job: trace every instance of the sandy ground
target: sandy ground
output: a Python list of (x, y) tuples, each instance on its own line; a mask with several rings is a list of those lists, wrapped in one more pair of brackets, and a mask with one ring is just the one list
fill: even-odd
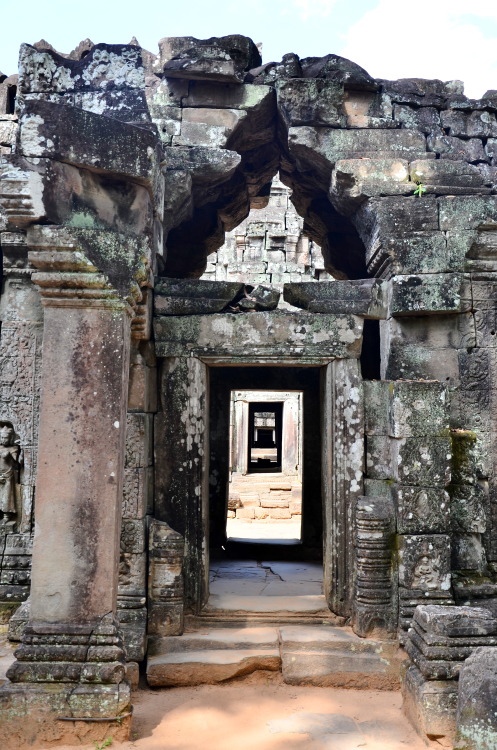
[[(110, 747), (116, 750), (397, 750), (426, 750), (427, 746), (415, 733), (401, 712), (401, 696), (399, 692), (353, 690), (310, 687), (285, 686), (280, 673), (260, 673), (227, 684), (187, 688), (151, 689), (145, 686), (133, 693), (134, 714), (130, 742), (113, 742)], [(0, 684), (7, 666), (12, 662), (14, 645), (6, 643), (4, 635), (0, 633)], [(81, 743), (81, 750), (95, 750), (95, 743)], [(440, 750), (442, 745), (432, 742), (427, 747)], [(74, 746), (59, 746), (56, 750), (74, 750)], [(40, 750), (48, 745), (38, 744), (32, 750)]]
[[(427, 745), (416, 735), (402, 714), (400, 692), (388, 692), (344, 690), (321, 688), (292, 687), (282, 684), (280, 676), (223, 685), (137, 691), (134, 695), (134, 714), (131, 741), (111, 744), (115, 750), (385, 750), (426, 750)], [(85, 750), (95, 750), (95, 744), (79, 746)], [(438, 743), (429, 743), (430, 748), (442, 748)], [(64, 745), (57, 750), (72, 750)]]

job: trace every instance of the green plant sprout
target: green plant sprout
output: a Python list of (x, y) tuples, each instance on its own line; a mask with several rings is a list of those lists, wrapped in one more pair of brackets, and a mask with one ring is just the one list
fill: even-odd
[(113, 739), (112, 741), (112, 737), (107, 737), (101, 744), (97, 741), (94, 742), (95, 748), (95, 750), (103, 750), (111, 745), (112, 745)]
[(420, 197), (425, 193), (427, 189), (425, 185), (421, 182), (417, 182), (417, 186), (415, 190), (414, 191), (414, 195), (416, 195)]

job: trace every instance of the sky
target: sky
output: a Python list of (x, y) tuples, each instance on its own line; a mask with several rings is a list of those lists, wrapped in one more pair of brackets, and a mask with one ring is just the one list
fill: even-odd
[(236, 33), (244, 34), (263, 44), (263, 61), (280, 60), (285, 52), (296, 52), (300, 57), (321, 56), (331, 52), (352, 59), (375, 77), (393, 79), (404, 77), (457, 79), (465, 81), (465, 93), (472, 98), (481, 97), (487, 89), (497, 89), (497, 0), (337, 0), (169, 0), (16, 0), (0, 0), (0, 17), (3, 34), (0, 49), (0, 71), (8, 75), (16, 72), (19, 46), (23, 42), (33, 43), (43, 38), (61, 52), (70, 52), (82, 39), (89, 38), (94, 42), (128, 43), (134, 35), (143, 47), (156, 54), (158, 39), (167, 36), (193, 36), (200, 38)]

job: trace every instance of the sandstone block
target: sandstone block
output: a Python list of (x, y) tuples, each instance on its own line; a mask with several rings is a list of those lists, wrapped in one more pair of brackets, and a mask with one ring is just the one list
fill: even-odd
[(336, 81), (319, 78), (315, 79), (295, 78), (290, 79), (278, 81), (276, 87), (278, 109), (287, 127), (303, 125), (341, 127), (344, 123), (342, 112), (343, 94), (343, 84)]
[(477, 648), (465, 662), (460, 673), (456, 721), (457, 719), (457, 730), (454, 748), (468, 750), (482, 750), (489, 749), (497, 745), (497, 721), (495, 711), (495, 703), (497, 664), (497, 648)]
[(236, 510), (236, 518), (253, 520), (255, 517), (255, 511), (254, 507), (243, 508), (243, 507)]
[(310, 312), (344, 314), (350, 313), (368, 318), (377, 319), (386, 317), (386, 287), (381, 281), (369, 280), (348, 281), (338, 280), (331, 282), (324, 281), (319, 284), (299, 283), (285, 283), (283, 292), (285, 301), (294, 306), (309, 310)]
[(451, 584), (450, 565), (450, 538), (446, 535), (413, 535), (413, 536), (399, 536), (399, 586), (410, 591), (431, 592), (444, 591), (449, 593)]
[(417, 315), (439, 313), (451, 313), (462, 312), (470, 308), (466, 283), (463, 274), (428, 274), (426, 275), (398, 276), (393, 279), (392, 295), (390, 311), (393, 316)]
[(292, 515), (288, 507), (287, 508), (279, 507), (273, 507), (269, 509), (270, 518), (275, 519), (291, 519)]

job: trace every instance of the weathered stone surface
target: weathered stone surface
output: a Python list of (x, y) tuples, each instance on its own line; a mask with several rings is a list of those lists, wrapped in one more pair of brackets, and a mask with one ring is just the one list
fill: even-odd
[(497, 219), (497, 201), (495, 196), (483, 196), (481, 197), (473, 196), (471, 197), (447, 197), (439, 199), (440, 215), (440, 229), (443, 231), (452, 231), (476, 229), (487, 224), (494, 226)]
[(343, 125), (342, 105), (343, 99), (343, 85), (335, 80), (316, 78), (309, 79), (297, 78), (292, 78), (279, 81), (276, 86), (278, 109), (287, 127), (306, 125), (339, 127)]
[(417, 667), (412, 662), (402, 676), (403, 709), (412, 724), (421, 736), (442, 738), (449, 742), (454, 738), (456, 724), (457, 692), (457, 682), (452, 680), (446, 681), (425, 680)]
[(392, 540), (395, 527), (395, 512), (391, 496), (385, 497), (363, 497), (358, 500), (355, 511), (355, 537), (354, 542), (356, 566), (356, 584), (353, 625), (354, 632), (363, 637), (382, 639), (392, 639), (397, 629), (396, 607), (394, 605), (394, 587), (392, 577)]
[(233, 677), (249, 674), (258, 670), (279, 671), (281, 661), (278, 643), (278, 632), (275, 628), (249, 627), (240, 629), (234, 628), (222, 628), (200, 633), (185, 634), (180, 637), (154, 638), (151, 645), (151, 651), (147, 665), (147, 681), (152, 686), (180, 686), (222, 682)]
[(366, 279), (362, 280), (323, 282), (317, 285), (306, 283), (288, 283), (284, 285), (284, 300), (294, 306), (302, 308), (314, 313), (353, 314), (366, 318), (377, 319), (386, 317), (386, 287), (381, 281)]
[(449, 591), (451, 582), (450, 575), (450, 538), (446, 535), (413, 535), (413, 536), (399, 536), (399, 586), (410, 591)]
[(258, 49), (250, 38), (239, 35), (232, 35), (222, 37), (214, 37), (204, 40), (200, 40), (193, 37), (172, 37), (161, 39), (159, 43), (159, 56), (156, 69), (169, 78), (205, 79), (230, 83), (243, 83), (244, 72), (261, 64), (261, 59)]
[(497, 722), (495, 718), (495, 699), (497, 664), (497, 648), (477, 648), (464, 663), (459, 679), (459, 685), (456, 720), (457, 724), (457, 730), (454, 748), (468, 750), (490, 750), (497, 742)]
[(414, 182), (423, 184), (425, 186), (445, 186), (471, 188), (478, 188), (484, 186), (484, 179), (479, 168), (463, 161), (433, 160), (424, 159), (411, 162), (409, 166), (409, 170), (411, 178)]
[(442, 159), (447, 159), (459, 161), (463, 160), (472, 163), (484, 161), (489, 161), (489, 157), (486, 153), (481, 140), (476, 138), (464, 140), (459, 138), (443, 135), (441, 130), (428, 136), (427, 141), (427, 151), (434, 152)]
[(402, 438), (392, 441), (392, 451), (395, 476), (401, 484), (420, 486), (445, 487), (450, 482), (451, 444), (450, 438), (427, 436), (423, 437)]
[[(154, 173), (158, 171), (160, 159), (157, 136), (148, 129), (136, 127), (107, 117), (70, 107), (43, 101), (31, 101), (26, 103), (21, 118), (20, 153), (26, 157), (44, 157), (53, 158), (76, 165), (127, 175), (150, 185), (157, 179)], [(48, 140), (52, 145), (48, 147)]]
[(476, 637), (497, 634), (497, 621), (490, 611), (482, 607), (437, 607), (428, 605), (416, 609), (415, 620), (423, 629), (435, 634), (449, 638)]
[(408, 162), (400, 159), (372, 159), (351, 159), (337, 161), (333, 173), (330, 191), (331, 200), (338, 209), (347, 214), (351, 213), (368, 198), (382, 196), (412, 195), (417, 185), (409, 180)]
[[(302, 347), (305, 347), (305, 357), (323, 359), (342, 355), (359, 356), (358, 347), (362, 330), (362, 320), (355, 316), (319, 315), (311, 319), (306, 313), (294, 314), (260, 312), (249, 315), (218, 314), (207, 317), (196, 316), (182, 317), (175, 319), (164, 316), (155, 319), (156, 352), (161, 356), (184, 356), (196, 353), (213, 358), (243, 362), (248, 353), (251, 361), (270, 361), (276, 358), (280, 361), (298, 355), (302, 361)], [(249, 353), (246, 346), (250, 342), (251, 346)]]
[(305, 78), (322, 78), (329, 79), (343, 83), (345, 87), (356, 90), (376, 91), (378, 87), (377, 83), (369, 74), (366, 70), (355, 63), (345, 58), (333, 54), (329, 54), (319, 58), (315, 57), (304, 58), (300, 61), (303, 74)]
[(235, 282), (207, 281), (194, 281), (170, 279), (160, 279), (155, 287), (154, 310), (156, 315), (194, 315), (220, 312), (227, 307), (230, 303), (235, 304), (235, 300), (239, 297), (244, 286)]
[(448, 533), (450, 526), (451, 500), (448, 493), (438, 488), (422, 487), (399, 486), (394, 489), (397, 506), (397, 529), (400, 534), (417, 534), (421, 533), (434, 534)]
[(281, 645), (283, 678), (286, 683), (296, 685), (310, 685), (332, 687), (349, 687), (377, 689), (391, 689), (398, 685), (399, 655), (397, 645), (393, 642), (360, 638), (347, 628), (340, 629), (327, 627), (307, 626), (286, 626), (281, 629)]
[(407, 159), (421, 158), (426, 152), (425, 137), (415, 131), (403, 130), (389, 130), (384, 132), (376, 129), (360, 129), (350, 131), (326, 128), (313, 128), (305, 126), (289, 128), (289, 144), (290, 152), (295, 158), (298, 163), (310, 157), (309, 152), (315, 152), (323, 161), (325, 166), (330, 170), (337, 161), (358, 158), (389, 159), (396, 158)]
[(393, 281), (390, 311), (393, 316), (449, 313), (462, 312), (469, 308), (469, 300), (467, 294), (467, 285), (463, 274), (428, 274), (417, 276), (397, 276)]

